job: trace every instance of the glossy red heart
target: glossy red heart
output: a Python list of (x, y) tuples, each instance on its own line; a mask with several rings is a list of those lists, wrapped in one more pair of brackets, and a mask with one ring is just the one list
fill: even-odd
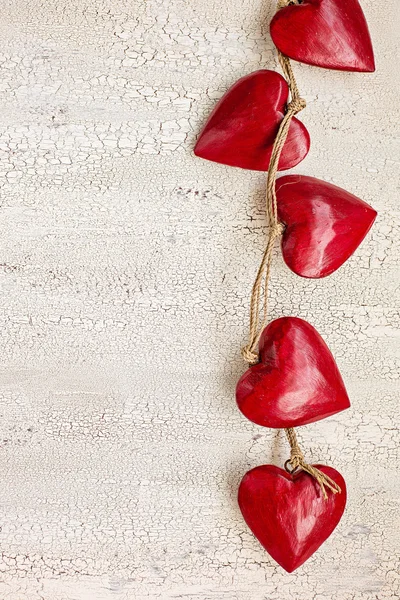
[[(199, 157), (219, 163), (253, 170), (268, 171), (274, 141), (285, 112), (289, 91), (288, 85), (283, 77), (274, 71), (266, 70), (259, 70), (238, 80), (225, 94), (213, 110), (200, 135), (193, 152)], [(309, 150), (310, 142), (308, 131), (298, 119), (292, 118), (288, 136), (279, 161), (279, 171), (292, 168), (304, 159)]]
[(282, 251), (284, 259), (289, 268), (300, 276), (308, 278), (321, 278), (331, 274), (343, 264), (355, 251), (370, 229), (377, 215), (376, 211), (366, 203), (348, 192), (331, 184), (312, 177), (296, 175), (290, 175), (279, 178), (276, 185), (279, 218), (286, 226), (282, 238)]
[(285, 7), (278, 11), (273, 18), (270, 25), (270, 31), (273, 42), (282, 53), (294, 60), (316, 66), (347, 71), (371, 72), (375, 70), (374, 54), (366, 20), (358, 0), (302, 0), (300, 4), (293, 4)]
[(319, 484), (308, 473), (301, 471), (292, 475), (274, 465), (262, 465), (246, 473), (239, 487), (238, 502), (245, 521), (255, 536), (270, 555), (277, 562), (288, 572), (292, 572), (304, 563), (321, 545), (331, 534), (339, 522), (344, 511), (346, 503), (346, 484), (340, 473), (328, 466), (314, 465), (338, 484), (342, 492), (335, 494), (328, 490), (328, 500), (324, 499)]
[(290, 428), (318, 421), (348, 408), (350, 403), (342, 378), (331, 352), (315, 328), (307, 322), (297, 317), (283, 317), (273, 321), (264, 329), (259, 343), (260, 363), (249, 368), (239, 380), (236, 390), (236, 398), (239, 409), (250, 420), (259, 425), (272, 428)]

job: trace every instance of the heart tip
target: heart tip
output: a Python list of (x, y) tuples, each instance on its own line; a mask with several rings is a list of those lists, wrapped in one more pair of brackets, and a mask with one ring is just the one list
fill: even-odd
[(375, 60), (373, 56), (371, 58), (366, 60), (364, 64), (362, 64), (360, 68), (360, 72), (371, 73), (375, 72), (376, 70)]
[(324, 68), (347, 72), (366, 73), (371, 73), (375, 72), (376, 68), (375, 67), (375, 63), (373, 62), (359, 63), (355, 65), (351, 63), (347, 64), (346, 62), (341, 65), (334, 66), (326, 65), (315, 65), (320, 66)]
[(351, 408), (351, 404), (349, 396), (348, 397), (347, 392), (345, 389), (345, 396), (342, 407), (336, 412), (341, 412), (350, 408)]
[(214, 162), (222, 164), (221, 163), (221, 161), (217, 160), (213, 157), (210, 157), (207, 152), (207, 149), (200, 147), (199, 148), (197, 144), (196, 145), (193, 150), (193, 152), (196, 157), (206, 161)]
[(195, 155), (196, 156), (202, 158), (201, 151), (198, 146), (198, 144), (197, 142), (193, 150), (193, 151)]
[(288, 566), (280, 565), (288, 574), (292, 573), (300, 567), (302, 565)]
[(364, 72), (369, 73), (374, 73), (376, 70), (375, 64), (374, 64), (370, 66), (365, 68)]
[(369, 60), (368, 68), (368, 72), (375, 72), (376, 69), (375, 60), (374, 56), (372, 55), (370, 62)]

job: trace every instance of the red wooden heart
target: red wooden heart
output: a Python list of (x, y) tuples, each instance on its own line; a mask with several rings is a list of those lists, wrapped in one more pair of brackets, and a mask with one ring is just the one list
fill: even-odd
[(284, 317), (272, 321), (264, 330), (260, 339), (259, 348), (261, 362), (247, 370), (238, 382), (236, 390), (236, 398), (239, 409), (250, 420), (260, 425), (273, 428), (290, 428), (318, 421), (348, 408), (350, 404), (342, 378), (330, 350), (314, 327), (302, 319), (294, 317)]
[(300, 276), (310, 278), (320, 278), (331, 274), (337, 269), (353, 254), (372, 226), (377, 214), (373, 208), (355, 196), (340, 188), (324, 181), (308, 176), (291, 175), (279, 178), (276, 187), (279, 219), (287, 226), (282, 237), (282, 251), (284, 259), (289, 268)]
[(274, 43), (281, 52), (294, 60), (316, 66), (347, 71), (374, 72), (375, 66), (372, 44), (366, 21), (358, 0), (302, 0), (300, 4), (294, 4), (284, 7), (276, 13), (270, 24), (270, 32)]
[[(193, 152), (199, 157), (219, 163), (253, 170), (268, 171), (273, 144), (285, 112), (289, 91), (287, 83), (281, 75), (271, 70), (259, 70), (240, 79), (229, 89), (215, 107), (202, 131)], [(308, 131), (300, 121), (293, 117), (288, 136), (279, 161), (279, 170), (285, 170), (293, 167), (303, 160), (309, 151), (310, 141)]]
[(301, 471), (292, 475), (274, 465), (262, 465), (246, 473), (239, 487), (238, 502), (245, 521), (255, 536), (270, 555), (277, 562), (288, 572), (292, 572), (304, 563), (321, 545), (331, 534), (339, 522), (344, 511), (346, 503), (346, 484), (340, 473), (328, 466), (314, 465), (338, 484), (341, 489), (341, 493), (334, 494), (328, 490), (328, 500), (324, 499), (319, 484), (308, 473)]

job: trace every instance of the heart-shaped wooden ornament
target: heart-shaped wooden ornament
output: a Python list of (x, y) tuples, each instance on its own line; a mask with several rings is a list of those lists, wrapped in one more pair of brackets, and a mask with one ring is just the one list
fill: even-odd
[(260, 363), (249, 368), (239, 380), (236, 390), (236, 398), (239, 409), (250, 420), (259, 425), (272, 428), (290, 428), (318, 421), (348, 408), (350, 403), (342, 378), (331, 352), (315, 328), (307, 322), (297, 317), (283, 317), (273, 321), (264, 329), (259, 342)]
[(375, 71), (375, 65), (372, 44), (366, 20), (358, 0), (301, 0), (279, 10), (272, 19), (270, 26), (270, 31), (273, 42), (282, 53), (292, 59), (315, 66), (346, 71), (371, 72)]
[[(217, 104), (205, 125), (194, 148), (194, 153), (201, 158), (231, 166), (254, 170), (268, 171), (274, 141), (285, 112), (289, 93), (288, 85), (283, 77), (274, 71), (266, 70), (259, 70), (240, 79), (229, 89)], [(309, 151), (310, 139), (307, 129), (298, 119), (292, 118), (289, 131), (279, 162), (279, 170), (290, 169), (303, 160)]]
[(255, 536), (272, 558), (288, 572), (292, 572), (304, 563), (321, 545), (331, 534), (339, 522), (344, 511), (346, 503), (346, 484), (340, 473), (331, 467), (319, 465), (313, 465), (327, 475), (339, 485), (341, 492), (336, 494), (328, 491), (328, 499), (324, 498), (320, 487), (316, 480), (303, 470), (292, 475), (274, 465), (262, 465), (246, 473), (239, 487), (238, 502), (245, 521)]
[(343, 264), (354, 252), (368, 233), (377, 215), (376, 211), (366, 203), (343, 189), (321, 180), (309, 176), (290, 175), (279, 178), (276, 185), (276, 190), (278, 205), (278, 217), (286, 227), (282, 236), (282, 251), (284, 259), (289, 268), (300, 276), (308, 278), (321, 278), (331, 274)]

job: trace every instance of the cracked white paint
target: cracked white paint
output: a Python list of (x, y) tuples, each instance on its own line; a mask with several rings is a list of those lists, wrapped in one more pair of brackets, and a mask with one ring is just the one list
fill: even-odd
[(294, 64), (299, 86), (309, 105), (301, 116), (312, 136), (312, 152), (294, 172), (317, 176), (340, 185), (371, 203), (380, 212), (375, 226), (353, 258), (335, 274), (321, 281), (304, 281), (286, 270), (277, 250), (271, 286), (271, 318), (291, 314), (309, 319), (327, 340), (342, 370), (353, 403), (350, 411), (301, 429), (300, 437), (308, 459), (325, 461), (343, 472), (349, 487), (349, 506), (336, 532), (307, 564), (289, 576), (273, 563), (248, 531), (236, 505), (237, 484), (247, 468), (271, 461), (281, 464), (289, 453), (282, 434), (252, 425), (235, 409), (234, 386), (244, 367), (238, 351), (246, 336), (250, 287), (265, 243), (264, 175), (203, 162), (191, 153), (196, 134), (216, 101), (237, 78), (260, 67), (279, 68), (267, 28), (275, 6), (268, 0), (112, 0), (3, 0), (1, 13), (0, 210), (1, 349), (0, 430), (2, 485), (0, 489), (0, 600), (323, 600), (396, 600), (400, 597), (398, 440), (399, 282), (398, 108), (398, 1), (363, 0), (376, 51), (377, 73), (367, 75), (332, 72)]

